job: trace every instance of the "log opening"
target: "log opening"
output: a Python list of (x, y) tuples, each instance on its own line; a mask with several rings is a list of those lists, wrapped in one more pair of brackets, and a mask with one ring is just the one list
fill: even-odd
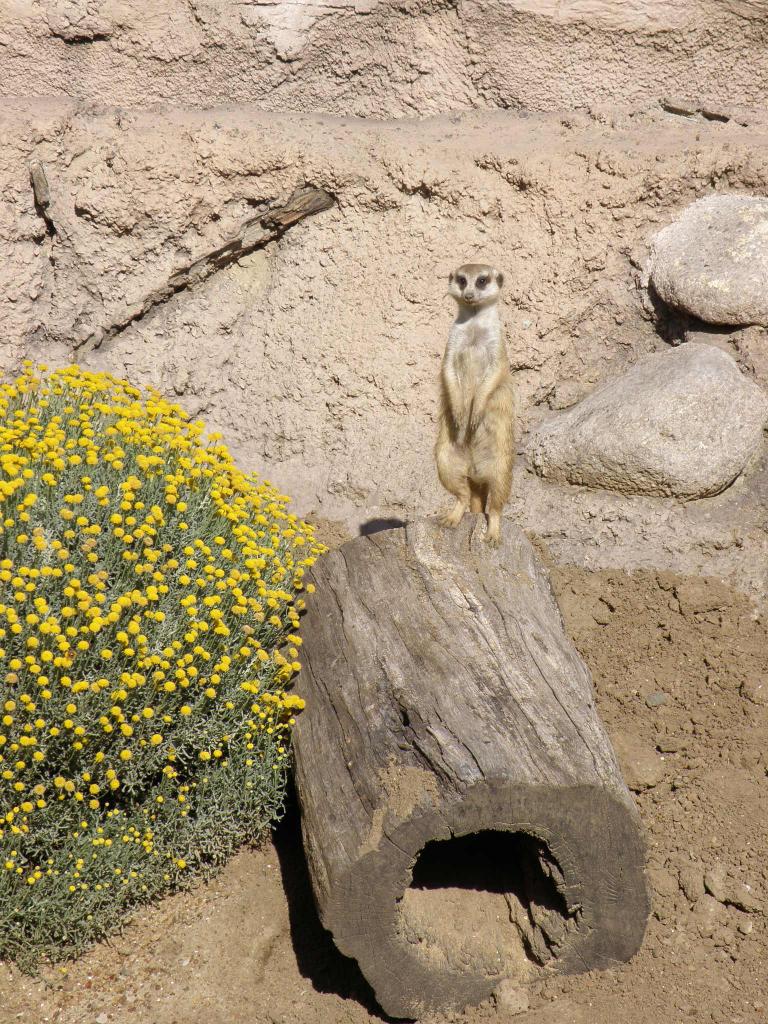
[(454, 970), (525, 980), (556, 957), (556, 948), (577, 925), (579, 908), (569, 908), (562, 890), (563, 874), (547, 844), (530, 833), (492, 830), (428, 842), (420, 852), (413, 866), (411, 883), (399, 903), (398, 933), (427, 961)]

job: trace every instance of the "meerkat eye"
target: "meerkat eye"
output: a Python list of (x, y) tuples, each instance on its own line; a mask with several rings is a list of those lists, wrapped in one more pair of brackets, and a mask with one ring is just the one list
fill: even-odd
[(460, 288), (464, 288), (467, 284), (467, 280), (464, 276), (460, 275), (456, 279)]
[(482, 289), (486, 287), (489, 281), (488, 276), (482, 276), (478, 278), (476, 283), (479, 288)]

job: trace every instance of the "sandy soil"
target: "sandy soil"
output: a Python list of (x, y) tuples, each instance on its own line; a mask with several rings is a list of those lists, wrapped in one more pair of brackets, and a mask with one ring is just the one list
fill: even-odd
[[(764, 622), (746, 597), (714, 580), (650, 572), (594, 572), (562, 567), (550, 569), (567, 628), (592, 670), (600, 709), (647, 828), (649, 876), (653, 892), (653, 913), (641, 951), (632, 962), (613, 971), (540, 981), (526, 993), (529, 1009), (513, 1016), (523, 1024), (642, 1024), (659, 1021), (746, 1024), (768, 1019), (765, 966), (768, 961), (768, 869), (763, 858), (768, 840), (768, 790), (766, 782), (768, 654)], [(49, 968), (37, 979), (25, 978), (8, 965), (0, 968), (1, 1020), (66, 1024), (210, 1024), (357, 1024), (382, 1018), (355, 964), (339, 956), (314, 913), (301, 847), (296, 809), (292, 805), (270, 842), (257, 850), (242, 850), (214, 882), (169, 898), (127, 924), (122, 934), (66, 968)], [(512, 1020), (513, 1012), (492, 1000), (463, 1014), (438, 1017), (431, 1024)]]

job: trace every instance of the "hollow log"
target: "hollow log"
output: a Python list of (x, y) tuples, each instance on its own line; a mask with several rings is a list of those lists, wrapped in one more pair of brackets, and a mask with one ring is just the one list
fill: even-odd
[(303, 623), (304, 646), (299, 691), (308, 703), (294, 730), (296, 780), (305, 849), (319, 915), (341, 952), (356, 959), (387, 1015), (410, 1018), (482, 1002), (507, 977), (524, 985), (541, 972), (573, 973), (629, 960), (641, 943), (648, 912), (642, 833), (637, 813), (595, 709), (590, 673), (567, 636), (547, 578), (523, 532), (506, 522), (499, 550), (483, 544), (482, 516), (467, 516), (457, 531), (447, 531), (429, 519), (355, 539), (318, 561), (311, 574), (317, 589)]

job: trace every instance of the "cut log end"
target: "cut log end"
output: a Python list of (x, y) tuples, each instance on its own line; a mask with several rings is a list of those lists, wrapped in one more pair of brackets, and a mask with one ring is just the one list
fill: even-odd
[(561, 789), (482, 782), (452, 801), (438, 800), (427, 778), (416, 806), (402, 822), (391, 810), (390, 793), (383, 788), (384, 803), (373, 815), (372, 832), (378, 839), (339, 882), (322, 918), (342, 951), (356, 958), (383, 1008), (393, 1017), (418, 1018), (428, 1011), (464, 1008), (486, 999), (504, 978), (525, 984), (546, 972), (569, 973), (612, 966), (630, 959), (642, 942), (648, 908), (644, 876), (644, 853), (633, 808), (603, 788), (575, 787), (565, 794)]
[(321, 561), (312, 571), (318, 590), (305, 622), (305, 669), (302, 687), (310, 705), (295, 729), (297, 781), (310, 872), (321, 918), (343, 953), (356, 958), (384, 1010), (393, 1017), (416, 1018), (429, 1011), (459, 1009), (487, 998), (504, 978), (523, 984), (543, 972), (571, 973), (627, 961), (640, 946), (648, 912), (643, 843), (636, 811), (594, 709), (589, 673), (565, 634), (549, 585), (524, 535), (507, 523), (501, 551), (493, 554), (482, 542), (480, 519), (448, 534), (429, 521), (355, 540)]

